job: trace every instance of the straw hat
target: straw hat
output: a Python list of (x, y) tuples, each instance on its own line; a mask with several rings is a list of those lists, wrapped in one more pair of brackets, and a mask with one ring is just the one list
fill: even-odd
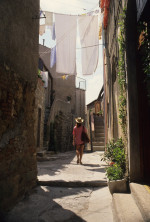
[(78, 123), (83, 123), (84, 121), (85, 120), (80, 117), (77, 117), (76, 119), (75, 117), (75, 121)]

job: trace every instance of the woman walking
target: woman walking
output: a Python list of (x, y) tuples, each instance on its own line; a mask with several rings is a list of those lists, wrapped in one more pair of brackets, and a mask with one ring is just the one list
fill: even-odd
[(85, 120), (80, 117), (76, 118), (75, 117), (76, 125), (73, 130), (73, 146), (76, 146), (77, 161), (77, 165), (78, 163), (82, 164), (82, 159), (84, 147), (84, 141), (82, 141), (81, 137), (83, 130), (87, 135), (87, 131), (86, 128), (82, 126), (82, 124), (84, 121)]

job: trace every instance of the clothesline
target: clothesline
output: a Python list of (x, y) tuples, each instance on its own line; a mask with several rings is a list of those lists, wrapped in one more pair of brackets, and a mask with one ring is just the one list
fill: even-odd
[[(105, 45), (103, 44), (98, 44), (94, 45), (85, 47), (77, 48), (75, 49), (78, 49), (87, 48), (96, 46), (101, 45)], [(50, 53), (51, 49), (51, 48), (47, 50), (44, 52), (39, 53), (41, 54), (45, 54)]]
[[(59, 13), (57, 13), (55, 17), (56, 33), (57, 38), (56, 40), (56, 44), (51, 49), (47, 49), (42, 52), (39, 53), (41, 57), (51, 52), (51, 61), (53, 61), (50, 67), (54, 67), (53, 66), (56, 62), (56, 46), (57, 48), (57, 72), (59, 73), (64, 72), (68, 73), (73, 74), (75, 69), (75, 50), (82, 49), (90, 48), (94, 47), (96, 48), (90, 49), (88, 51), (88, 58), (87, 56), (87, 52), (83, 51), (82, 55), (82, 59), (83, 65), (82, 63), (83, 73), (84, 73), (88, 75), (93, 73), (93, 69), (95, 71), (96, 68), (98, 63), (98, 46), (104, 44), (99, 44), (99, 42), (97, 38), (98, 34), (98, 16), (90, 16), (92, 15), (86, 16), (80, 16), (79, 20), (78, 21), (77, 18), (78, 17), (74, 15), (70, 17), (67, 14), (63, 15)], [(78, 22), (79, 26), (81, 45), (80, 49), (76, 47), (76, 38), (75, 40), (77, 25), (77, 20)], [(74, 48), (73, 46), (72, 49), (72, 54), (71, 54), (70, 47), (67, 46), (71, 43), (72, 40)], [(93, 33), (95, 33), (95, 34), (92, 39), (89, 30)], [(66, 64), (67, 59), (69, 61), (68, 63), (69, 65)], [(53, 35), (54, 33), (54, 24), (53, 26)], [(62, 58), (61, 54), (65, 55)], [(64, 45), (67, 45), (65, 49)], [(56, 38), (56, 37), (52, 37), (52, 38)], [(91, 12), (94, 13), (95, 11)], [(72, 57), (69, 56), (71, 55)], [(70, 38), (71, 35), (71, 39)]]

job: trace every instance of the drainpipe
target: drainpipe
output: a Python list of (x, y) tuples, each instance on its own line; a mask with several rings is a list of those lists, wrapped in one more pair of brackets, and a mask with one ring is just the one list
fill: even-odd
[(93, 147), (92, 134), (91, 121), (91, 112), (89, 110), (89, 121), (90, 129), (90, 133), (91, 147), (91, 152), (93, 152)]

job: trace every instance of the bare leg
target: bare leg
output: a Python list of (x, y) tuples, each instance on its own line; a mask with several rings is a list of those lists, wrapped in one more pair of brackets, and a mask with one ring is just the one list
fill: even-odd
[(79, 163), (79, 159), (80, 151), (79, 152), (80, 148), (80, 145), (76, 145), (76, 149), (77, 159), (77, 163)]
[(80, 164), (82, 164), (82, 159), (84, 147), (84, 143), (83, 145), (80, 145)]

